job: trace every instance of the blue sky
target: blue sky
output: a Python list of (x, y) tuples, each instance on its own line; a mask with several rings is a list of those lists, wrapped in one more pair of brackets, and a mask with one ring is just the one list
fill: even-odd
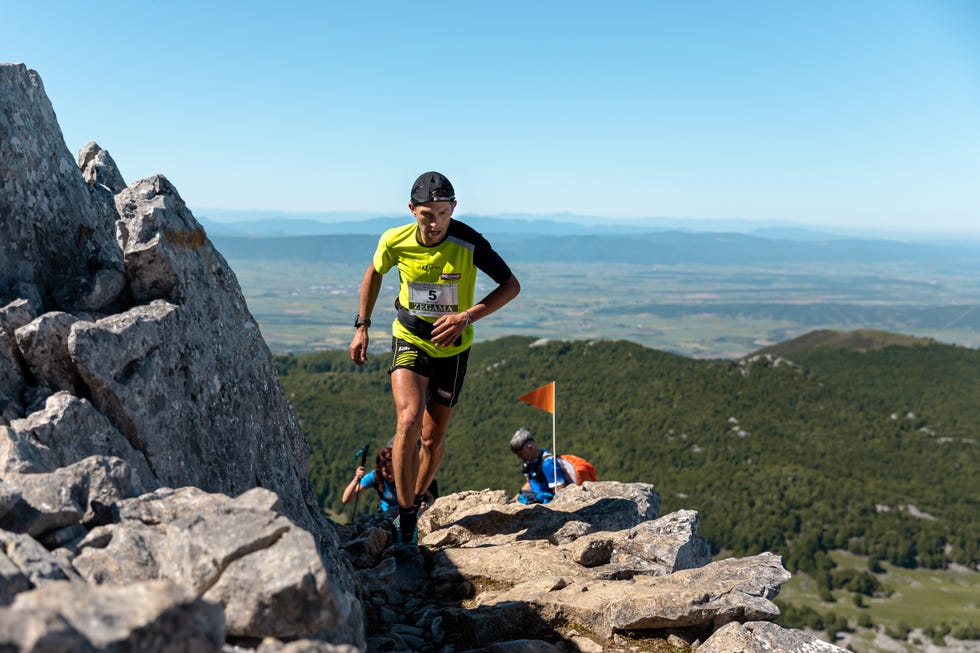
[(423, 170), (440, 169), (455, 183), (462, 214), (569, 212), (612, 217), (785, 220), (806, 225), (977, 233), (980, 229), (980, 3), (969, 0), (823, 0), (819, 2), (509, 2), (220, 2), (172, 0), (4, 1), (0, 26), (0, 61), (22, 62), (40, 73), (72, 153), (93, 139), (112, 154), (128, 182), (162, 172), (196, 211), (209, 208), (397, 213), (405, 210), (410, 182)]

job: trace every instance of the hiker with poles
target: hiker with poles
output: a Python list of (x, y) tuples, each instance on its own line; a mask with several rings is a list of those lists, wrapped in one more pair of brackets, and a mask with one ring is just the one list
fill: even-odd
[(397, 505), (397, 499), (392, 462), (392, 451), (390, 447), (386, 447), (380, 450), (376, 456), (376, 468), (368, 473), (364, 466), (367, 444), (358, 453), (361, 457), (361, 464), (356, 470), (353, 478), (345, 489), (342, 496), (342, 503), (347, 504), (351, 499), (355, 499), (354, 514), (356, 518), (356, 510), (357, 500), (362, 493), (372, 488), (377, 492), (380, 501), (379, 512), (385, 512)]
[[(342, 503), (347, 504), (352, 498), (355, 500), (353, 518), (357, 517), (357, 500), (361, 494), (372, 488), (376, 491), (379, 497), (379, 503), (378, 512), (386, 512), (396, 507), (398, 503), (392, 461), (392, 440), (387, 445), (379, 451), (376, 457), (376, 468), (369, 473), (364, 466), (367, 456), (368, 444), (363, 445), (355, 455), (355, 461), (360, 457), (360, 464), (355, 471), (354, 476), (342, 494)], [(438, 496), (438, 481), (434, 479), (425, 493), (424, 508), (430, 506)]]
[[(420, 174), (411, 189), (408, 207), (415, 221), (384, 232), (362, 279), (354, 334), (349, 348), (351, 359), (358, 365), (365, 364), (369, 342), (368, 329), (384, 275), (393, 268), (398, 269), (399, 289), (395, 304), (397, 316), (392, 325), (392, 359), (389, 371), (397, 418), (393, 463), (400, 522), (396, 548), (396, 561), (407, 566), (418, 563), (417, 518), (426, 490), (435, 477), (445, 451), (445, 439), (452, 412), (459, 398), (473, 336), (473, 323), (495, 312), (517, 296), (521, 286), (506, 263), (483, 236), (469, 226), (452, 218), (457, 203), (452, 183), (438, 171)], [(477, 269), (491, 278), (497, 287), (474, 304)]]

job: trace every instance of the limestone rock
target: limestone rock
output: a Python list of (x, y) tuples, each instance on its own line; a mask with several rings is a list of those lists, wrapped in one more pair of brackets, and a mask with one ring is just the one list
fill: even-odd
[(230, 564), (203, 597), (224, 606), (230, 635), (256, 637), (272, 635), (282, 638), (311, 635), (338, 625), (349, 616), (350, 607), (329, 582), (312, 537), (309, 533), (297, 528), (290, 528), (271, 546), (256, 551)]
[(61, 581), (73, 581), (80, 582), (80, 578), (68, 561), (58, 557), (50, 552), (36, 540), (29, 535), (0, 530), (0, 551), (4, 551), (7, 558), (28, 581), (29, 587), (24, 589), (40, 587), (49, 583)]
[(635, 526), (646, 519), (655, 518), (659, 503), (659, 497), (652, 485), (601, 482), (589, 484), (593, 490), (572, 492), (580, 486), (567, 490), (570, 496), (561, 502), (556, 500), (547, 505), (526, 505), (514, 502), (508, 503), (504, 492), (487, 490), (479, 493), (463, 493), (451, 503), (441, 497), (419, 518), (421, 542), (431, 545), (471, 547), (500, 544), (521, 540), (545, 539), (555, 543), (570, 542), (590, 532), (620, 530)]
[(90, 186), (100, 186), (114, 196), (125, 189), (127, 185), (115, 162), (107, 151), (99, 147), (97, 143), (90, 141), (78, 152), (78, 166), (86, 183)]
[(609, 563), (615, 547), (613, 538), (607, 536), (602, 533), (595, 536), (587, 535), (572, 542), (564, 547), (570, 554), (573, 561), (584, 567), (595, 567)]
[(18, 299), (0, 308), (0, 425), (7, 423), (23, 415), (23, 394), (26, 384), (25, 376), (28, 372), (25, 368), (19, 351), (15, 334), (17, 329), (31, 322), (36, 317), (33, 308), (26, 299)]
[(21, 396), (25, 383), (15, 339), (11, 333), (6, 327), (0, 324), (0, 425), (8, 423), (22, 414)]
[[(35, 284), (42, 296), (53, 299), (53, 290), (59, 289), (62, 304), (49, 307), (71, 310), (76, 300), (87, 294), (93, 273), (101, 269), (123, 270), (122, 255), (114, 239), (114, 225), (94, 208), (80, 171), (66, 148), (55, 114), (38, 75), (21, 64), (0, 64), (0, 217), (0, 305), (21, 297), (12, 297), (19, 283)], [(38, 229), (45, 235), (37, 238)]]
[(118, 501), (134, 494), (130, 471), (124, 461), (114, 457), (93, 456), (72, 465), (44, 474), (6, 474), (5, 481), (15, 485), (21, 497), (0, 519), (0, 528), (39, 537), (65, 527), (79, 527), (82, 522), (90, 523), (103, 518), (107, 509)]
[(278, 504), (273, 493), (257, 488), (236, 499), (203, 492), (195, 488), (161, 489), (153, 493), (118, 503), (119, 521), (93, 530), (79, 545), (74, 565), (83, 578), (96, 584), (119, 584), (131, 579), (166, 579), (224, 607), (229, 635), (247, 637), (293, 637), (313, 634), (337, 626), (348, 617), (352, 606), (330, 581), (312, 537), (280, 514), (260, 506)]
[(120, 214), (119, 229), (130, 289), (139, 306), (92, 323), (77, 323), (69, 339), (70, 353), (92, 394), (93, 402), (146, 457), (161, 483), (175, 487), (191, 485), (210, 491), (236, 495), (258, 484), (280, 494), (286, 514), (307, 527), (314, 527), (316, 502), (304, 478), (310, 452), (277, 378), (272, 358), (247, 307), (235, 276), (166, 178), (158, 176), (135, 183), (114, 197)]
[(72, 325), (78, 322), (78, 318), (67, 313), (56, 311), (44, 314), (16, 331), (17, 344), (30, 372), (38, 383), (57, 390), (63, 390), (80, 395), (81, 380), (75, 367), (69, 356), (67, 342)]
[[(21, 492), (0, 478), (0, 519), (18, 503), (21, 497)], [(4, 427), (0, 427), (0, 433), (2, 433)]]
[[(511, 501), (499, 490), (467, 491), (439, 498), (420, 518), (427, 582), (423, 590), (406, 595), (393, 581), (397, 572), (389, 553), (378, 557), (365, 545), (370, 534), (389, 527), (383, 515), (369, 517), (344, 539), (344, 553), (359, 557), (352, 561), (369, 616), (369, 647), (373, 650), (413, 649), (408, 634), (380, 632), (378, 622), (400, 621), (401, 607), (430, 594), (443, 604), (418, 616), (417, 607), (404, 617), (430, 639), (425, 651), (457, 649), (514, 650), (537, 646), (536, 639), (565, 650), (570, 641), (579, 651), (628, 651), (630, 646), (616, 642), (625, 635), (653, 637), (679, 632), (694, 641), (728, 623), (776, 619), (779, 611), (771, 601), (790, 576), (776, 554), (711, 562), (709, 545), (698, 535), (699, 515), (688, 509), (653, 519), (660, 499), (651, 485), (598, 482), (567, 494), (559, 505), (524, 505)], [(470, 607), (456, 607), (464, 598)]]
[(296, 640), (286, 643), (274, 638), (265, 638), (254, 653), (361, 653), (356, 647), (348, 645), (335, 645), (320, 641), (308, 640)]
[[(126, 184), (112, 157), (94, 142), (89, 142), (78, 153), (78, 164), (88, 188), (93, 207), (102, 220), (107, 223), (115, 223), (118, 219), (114, 196), (126, 188)], [(115, 269), (102, 269), (95, 273), (88, 292), (79, 302), (79, 308), (90, 311), (117, 312), (121, 307), (127, 277), (120, 271)]]
[[(47, 399), (44, 408), (23, 419), (12, 421), (8, 435), (0, 429), (0, 471), (9, 470), (21, 473), (34, 472), (49, 472), (61, 467), (67, 466), (93, 455), (112, 456), (125, 460), (132, 472), (135, 493), (141, 493), (158, 487), (159, 483), (147, 464), (142, 452), (136, 451), (120, 432), (90, 402), (66, 392), (58, 392)], [(4, 438), (19, 438), (20, 443), (4, 445)]]
[(11, 335), (19, 328), (33, 321), (36, 317), (36, 311), (31, 302), (26, 299), (17, 299), (0, 308), (0, 326), (4, 327)]
[[(123, 272), (111, 269), (103, 269), (95, 272), (86, 287), (86, 291), (77, 301), (78, 308), (82, 311), (99, 312), (105, 312), (114, 307), (118, 304), (118, 300), (126, 285), (126, 278)], [(107, 211), (114, 211), (113, 205), (107, 205)]]
[(698, 653), (770, 653), (775, 650), (784, 653), (842, 653), (846, 650), (818, 639), (801, 631), (785, 629), (771, 622), (730, 623), (715, 631), (698, 649)]
[(512, 503), (504, 491), (487, 489), (482, 491), (463, 491), (441, 497), (427, 510), (419, 518), (420, 537), (428, 533), (447, 526), (453, 521), (459, 520), (471, 515), (482, 515)]
[(0, 606), (9, 605), (13, 600), (17, 594), (29, 590), (31, 586), (29, 580), (21, 568), (10, 559), (2, 549), (0, 549)]
[(0, 608), (0, 649), (29, 651), (112, 651), (122, 653), (172, 653), (176, 651), (220, 652), (225, 639), (225, 629), (221, 608), (196, 597), (190, 592), (164, 581), (145, 581), (123, 586), (97, 586), (59, 582), (19, 594), (8, 608)]
[(433, 555), (434, 562), (430, 575), (443, 591), (448, 591), (463, 581), (478, 582), (482, 579), (489, 579), (495, 587), (508, 588), (521, 584), (529, 578), (559, 575), (566, 572), (570, 577), (597, 578), (599, 571), (577, 565), (570, 555), (546, 541), (534, 540), (509, 542), (504, 544), (468, 547), (444, 547)]
[(540, 577), (515, 586), (506, 592), (488, 594), (479, 598), (482, 605), (521, 601), (534, 607), (537, 614), (547, 621), (572, 620), (610, 639), (615, 632), (673, 628), (718, 627), (732, 621), (748, 621), (777, 618), (779, 612), (771, 600), (790, 576), (774, 554), (761, 554), (750, 558), (722, 560), (694, 570), (687, 570), (660, 577), (638, 576), (628, 581), (589, 581), (571, 577), (570, 581), (560, 577)]
[(686, 569), (702, 567), (711, 561), (710, 545), (698, 533), (700, 518), (697, 512), (689, 510), (681, 510), (656, 520), (643, 522), (613, 541), (615, 552), (610, 561), (614, 565), (622, 569), (630, 569), (632, 573), (663, 575)]
[[(250, 637), (315, 635), (318, 640), (359, 643), (364, 642), (361, 605), (352, 601), (353, 576), (338, 551), (336, 531), (321, 512), (306, 474), (309, 449), (276, 375), (275, 366), (233, 274), (170, 183), (160, 175), (128, 186), (108, 152), (91, 142), (72, 161), (38, 75), (21, 64), (0, 64), (0, 532), (10, 550), (3, 555), (4, 586), (26, 595), (23, 584), (54, 580), (55, 569), (80, 565), (86, 585), (112, 578), (121, 585), (170, 576), (197, 594), (213, 593), (223, 602), (232, 626)], [(26, 648), (94, 649), (84, 630), (62, 612), (38, 611), (38, 617), (17, 627)], [(231, 503), (184, 496), (168, 501), (155, 491), (139, 509), (123, 500), (163, 485), (240, 497)], [(121, 552), (115, 560), (94, 555), (99, 548)], [(248, 573), (242, 564), (263, 565), (263, 573)], [(91, 619), (115, 619), (107, 613)], [(30, 542), (49, 552), (45, 557)]]
[(599, 499), (606, 498), (618, 500), (627, 500), (633, 503), (640, 522), (657, 519), (659, 512), (661, 498), (652, 485), (644, 483), (588, 482), (581, 485), (573, 485), (559, 492), (548, 505), (555, 509), (561, 510), (565, 506), (576, 506)]

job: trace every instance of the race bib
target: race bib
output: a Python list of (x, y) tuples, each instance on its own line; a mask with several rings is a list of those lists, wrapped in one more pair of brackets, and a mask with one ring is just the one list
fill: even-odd
[(446, 314), (459, 312), (458, 307), (458, 287), (456, 283), (432, 283), (408, 282), (409, 305), (405, 308), (413, 315), (419, 316), (438, 317)]

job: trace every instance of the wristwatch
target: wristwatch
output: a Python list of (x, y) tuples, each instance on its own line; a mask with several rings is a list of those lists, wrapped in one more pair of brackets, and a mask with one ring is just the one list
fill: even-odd
[(355, 318), (355, 322), (354, 324), (355, 328), (359, 328), (361, 326), (365, 326), (370, 328), (371, 324), (371, 318), (362, 318), (359, 314)]

